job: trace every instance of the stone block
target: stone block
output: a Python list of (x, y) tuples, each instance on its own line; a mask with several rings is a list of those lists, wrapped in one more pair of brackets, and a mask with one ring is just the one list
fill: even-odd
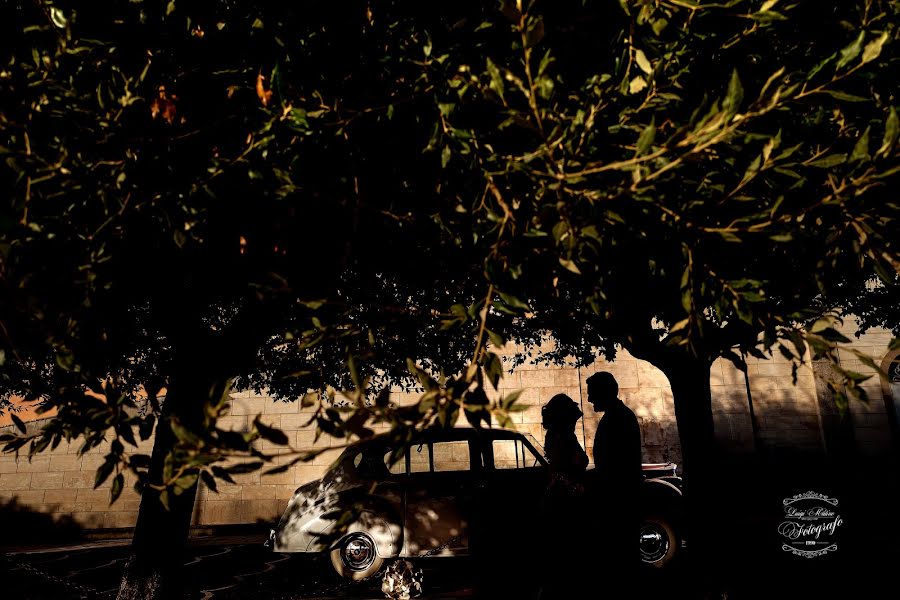
[(232, 397), (228, 414), (234, 416), (251, 415), (255, 415), (262, 412), (256, 402), (252, 401), (245, 397)]
[(79, 488), (76, 492), (76, 503), (87, 503), (100, 505), (102, 507), (109, 505), (110, 495), (109, 489), (102, 488), (96, 489)]
[(203, 525), (209, 525), (232, 524), (242, 523), (241, 516), (241, 505), (239, 501), (211, 501), (203, 504), (200, 508), (198, 518), (198, 524)]
[(219, 501), (232, 500), (239, 500), (242, 494), (243, 489), (243, 485), (234, 485), (219, 481), (217, 484), (217, 492), (212, 492), (207, 496), (211, 500)]
[(274, 499), (269, 500), (242, 500), (240, 506), (240, 517), (242, 523), (267, 522), (273, 522), (280, 518), (283, 507), (281, 501)]
[(50, 459), (50, 465), (49, 470), (53, 472), (78, 471), (82, 470), (82, 458), (77, 455), (66, 454), (68, 455), (56, 456), (52, 456)]
[(241, 432), (245, 432), (249, 430), (249, 419), (247, 415), (238, 415), (231, 414), (219, 418), (217, 424), (219, 428), (227, 430), (232, 430)]
[(276, 485), (283, 484), (292, 484), (296, 479), (296, 467), (292, 467), (282, 473), (272, 474), (270, 475), (262, 474), (261, 479), (262, 484)]
[(522, 387), (521, 378), (519, 372), (515, 371), (511, 373), (506, 370), (504, 376), (499, 380), (498, 387), (501, 391), (519, 389)]
[(231, 476), (235, 483), (242, 486), (251, 485), (258, 485), (260, 481), (260, 471), (250, 473), (232, 474)]
[(792, 367), (790, 363), (767, 362), (758, 364), (758, 372), (760, 376), (777, 377), (786, 377), (790, 378), (792, 374)]
[(301, 414), (282, 414), (280, 417), (282, 430), (286, 431), (297, 431), (304, 428), (309, 420), (309, 415), (305, 414)]
[[(669, 388), (670, 384), (664, 373), (650, 363), (645, 361), (635, 361), (638, 378), (638, 385), (642, 388), (652, 387), (659, 388)], [(627, 387), (620, 382), (620, 387)]]
[(293, 495), (296, 490), (299, 486), (295, 484), (282, 484), (276, 486), (276, 499), (285, 501), (284, 504), (285, 509), (287, 505), (287, 502)]
[(0, 457), (0, 474), (7, 473), (17, 473), (17, 462), (15, 458), (11, 457)]
[(85, 455), (82, 459), (81, 470), (85, 472), (95, 472), (105, 461), (105, 456), (93, 455)]
[(573, 388), (578, 389), (579, 385), (583, 382), (583, 378), (579, 378), (579, 370), (572, 368), (563, 368), (553, 372), (553, 377), (554, 385), (560, 387)]
[(71, 503), (75, 503), (77, 491), (74, 489), (48, 489), (44, 491), (43, 500), (44, 503), (49, 505), (54, 504)]
[(17, 490), (11, 498), (13, 498), (17, 504), (29, 506), (34, 509), (41, 510), (40, 507), (44, 501), (44, 490)]
[(80, 503), (74, 502), (70, 503), (66, 503), (54, 504), (53, 512), (60, 514), (85, 513), (89, 513), (92, 509), (92, 505), (89, 503)]
[(298, 487), (303, 484), (319, 479), (323, 476), (326, 470), (325, 466), (303, 464), (305, 465), (298, 465), (296, 469), (296, 483)]
[(17, 473), (45, 473), (49, 470), (50, 458), (49, 456), (35, 456), (30, 458), (26, 456), (19, 456), (17, 463)]
[(5, 473), (0, 475), (0, 490), (28, 490), (31, 484), (33, 473)]
[(334, 448), (319, 455), (312, 460), (312, 464), (319, 466), (326, 467), (326, 468), (331, 466), (340, 454), (342, 448)]
[(137, 513), (124, 511), (115, 511), (111, 512), (104, 512), (99, 518), (100, 527), (106, 528), (117, 529), (133, 528), (137, 520)]
[(31, 488), (44, 490), (49, 489), (59, 489), (63, 487), (63, 472), (47, 472), (45, 473), (34, 473), (32, 477)]
[(263, 414), (268, 415), (293, 414), (299, 413), (300, 403), (299, 401), (288, 402), (277, 400), (268, 400), (263, 406)]
[(63, 472), (63, 488), (74, 488), (78, 489), (83, 488), (93, 488), (95, 479), (95, 472)]
[(276, 485), (260, 484), (259, 485), (245, 486), (243, 488), (241, 498), (243, 500), (261, 500), (274, 499), (276, 496)]
[(711, 386), (712, 404), (712, 409), (714, 413), (744, 413), (749, 411), (749, 406), (745, 388), (741, 386), (731, 385), (722, 385), (720, 386)]
[(134, 512), (136, 514), (139, 509), (140, 505), (140, 499), (125, 499), (121, 498), (112, 506), (116, 509), (122, 511)]
[(746, 386), (746, 379), (749, 375), (745, 376), (744, 372), (737, 368), (734, 364), (727, 360), (721, 359), (717, 362), (721, 362), (721, 375), (723, 385), (733, 385)]
[(523, 370), (519, 372), (520, 378), (520, 383), (521, 387), (526, 389), (531, 388), (545, 388), (556, 387), (556, 381), (554, 372), (549, 370)]

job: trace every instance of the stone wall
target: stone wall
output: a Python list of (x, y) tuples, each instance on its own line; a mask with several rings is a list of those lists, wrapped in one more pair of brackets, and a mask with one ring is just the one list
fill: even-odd
[[(748, 360), (748, 378), (728, 361), (720, 360), (713, 364), (711, 375), (713, 409), (717, 438), (723, 447), (740, 452), (777, 452), (780, 448), (819, 454), (825, 451), (830, 416), (823, 413), (821, 394), (811, 369), (802, 368), (794, 385), (789, 362), (776, 358), (768, 361)], [(680, 461), (680, 452), (671, 391), (666, 377), (651, 365), (621, 352), (615, 361), (581, 369), (530, 364), (520, 365), (502, 379), (499, 394), (521, 389), (520, 402), (528, 408), (512, 415), (516, 428), (544, 442), (539, 408), (557, 393), (565, 393), (583, 406), (584, 427), (578, 426), (578, 438), (590, 455), (598, 417), (587, 402), (585, 379), (598, 370), (612, 371), (620, 384), (620, 398), (635, 411), (641, 425), (645, 462)], [(294, 465), (284, 473), (265, 476), (258, 472), (234, 476), (235, 484), (219, 484), (218, 494), (200, 487), (192, 521), (197, 526), (271, 521), (279, 515), (296, 487), (321, 476), (340, 451), (340, 441), (324, 436), (314, 443), (314, 430), (306, 425), (312, 411), (297, 402), (280, 402), (248, 392), (233, 393), (231, 413), (221, 420), (222, 427), (245, 431), (258, 413), (266, 424), (285, 430), (293, 448), (333, 448), (307, 464)], [(0, 504), (12, 501), (38, 512), (66, 514), (86, 528), (121, 528), (133, 526), (136, 519), (139, 497), (128, 482), (120, 499), (110, 507), (108, 484), (93, 490), (95, 471), (104, 458), (106, 447), (96, 448), (82, 456), (77, 453), (80, 443), (74, 441), (32, 458), (0, 455)], [(867, 405), (855, 401), (850, 408), (854, 438), (860, 452), (874, 456), (888, 452), (892, 439), (880, 382), (876, 378), (865, 385), (871, 399)], [(862, 337), (858, 343), (879, 362), (886, 357), (889, 333), (875, 332)], [(416, 394), (394, 390), (390, 399), (399, 405), (415, 402)], [(841, 357), (845, 367), (864, 372), (868, 369), (849, 355)], [(500, 352), (508, 363), (517, 349), (511, 344)], [(756, 436), (750, 416), (750, 399), (755, 411)], [(150, 454), (149, 440), (137, 451)], [(40, 421), (33, 421), (28, 427), (40, 427)], [(276, 449), (265, 441), (263, 449)]]

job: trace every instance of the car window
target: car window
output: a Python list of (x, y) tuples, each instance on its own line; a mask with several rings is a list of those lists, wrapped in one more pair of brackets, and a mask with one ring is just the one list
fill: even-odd
[(494, 458), (494, 469), (507, 469), (528, 468), (540, 465), (537, 456), (521, 440), (515, 439), (499, 439), (493, 441), (492, 446)]
[(437, 442), (433, 444), (434, 472), (460, 471), (469, 471), (471, 467), (470, 460), (469, 445), (468, 441), (463, 440), (461, 441), (455, 441)]
[(355, 469), (358, 476), (369, 479), (377, 479), (389, 476), (390, 472), (387, 465), (387, 461), (382, 458), (381, 451), (375, 448), (367, 448), (353, 455), (352, 461)]
[(387, 449), (384, 454), (383, 461), (391, 474), (396, 475), (402, 475), (406, 473), (405, 453), (398, 454), (400, 456), (392, 456), (392, 449)]

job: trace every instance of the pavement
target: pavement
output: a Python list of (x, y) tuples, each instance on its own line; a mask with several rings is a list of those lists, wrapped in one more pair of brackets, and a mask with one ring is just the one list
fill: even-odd
[[(312, 556), (275, 554), (263, 547), (264, 536), (213, 536), (190, 539), (184, 563), (185, 600), (265, 599), (270, 600), (327, 600), (348, 598), (367, 599), (383, 598), (380, 579), (355, 583), (339, 582), (331, 572), (331, 566)], [(130, 540), (114, 539), (27, 548), (8, 548), (0, 561), (0, 574), (4, 583), (2, 597), (29, 600), (66, 600), (78, 598), (111, 598), (115, 596), (123, 567), (128, 558)], [(416, 563), (424, 570), (425, 598), (448, 600), (454, 598), (471, 598), (473, 594), (467, 559), (441, 557), (420, 560)]]
[[(331, 564), (316, 556), (276, 554), (264, 548), (262, 535), (192, 537), (185, 554), (184, 571), (184, 600), (334, 600), (352, 598), (363, 600), (384, 599), (380, 578), (354, 583), (338, 581), (331, 570)], [(123, 567), (128, 558), (130, 541), (126, 539), (109, 539), (65, 544), (9, 548), (0, 558), (0, 576), (3, 582), (1, 597), (28, 600), (110, 599), (115, 597)], [(476, 571), (467, 557), (432, 557), (414, 560), (414, 564), (423, 569), (423, 600), (471, 599), (477, 596)], [(502, 591), (490, 594), (490, 598), (538, 599), (538, 591), (534, 584), (536, 560), (518, 569), (490, 570), (491, 585)], [(675, 569), (664, 576), (650, 571), (643, 574), (639, 583), (642, 597), (680, 597), (663, 591), (672, 591), (671, 580)]]

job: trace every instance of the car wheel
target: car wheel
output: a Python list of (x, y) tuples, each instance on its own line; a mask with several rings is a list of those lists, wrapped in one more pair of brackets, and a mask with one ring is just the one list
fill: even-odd
[(383, 565), (384, 559), (378, 556), (376, 545), (372, 537), (363, 532), (355, 532), (347, 535), (340, 540), (335, 548), (330, 553), (332, 565), (339, 576), (347, 579), (358, 580), (370, 577), (378, 572)]
[(644, 519), (640, 527), (640, 549), (642, 562), (655, 568), (663, 568), (675, 558), (680, 548), (680, 540), (674, 528), (669, 520), (663, 517), (653, 516)]

